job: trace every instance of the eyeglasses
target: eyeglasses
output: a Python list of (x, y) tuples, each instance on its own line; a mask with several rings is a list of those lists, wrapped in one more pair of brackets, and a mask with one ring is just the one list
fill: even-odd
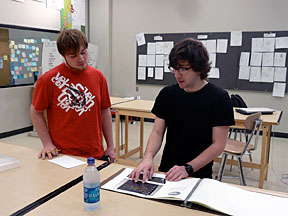
[(176, 72), (174, 71), (177, 71), (181, 74), (183, 75), (187, 73), (192, 67), (187, 67), (189, 68), (183, 67), (176, 68), (170, 67), (169, 66), (169, 70), (174, 73)]

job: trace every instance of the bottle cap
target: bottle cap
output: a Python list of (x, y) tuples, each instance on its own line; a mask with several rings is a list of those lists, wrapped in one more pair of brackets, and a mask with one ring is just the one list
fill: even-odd
[(87, 159), (87, 163), (90, 164), (95, 164), (95, 159), (96, 158), (90, 157)]

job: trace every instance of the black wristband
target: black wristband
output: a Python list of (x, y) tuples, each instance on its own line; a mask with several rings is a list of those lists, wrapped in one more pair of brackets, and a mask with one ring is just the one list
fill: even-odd
[(183, 165), (185, 166), (185, 169), (188, 174), (188, 176), (192, 176), (192, 175), (194, 172), (194, 170), (192, 166), (188, 164)]

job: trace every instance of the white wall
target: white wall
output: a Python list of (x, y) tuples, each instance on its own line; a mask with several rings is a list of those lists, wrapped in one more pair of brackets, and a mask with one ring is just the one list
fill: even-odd
[(94, 44), (98, 46), (97, 68), (102, 71), (106, 78), (108, 83), (109, 89), (111, 93), (111, 65), (112, 67), (111, 60), (111, 34), (112, 34), (110, 22), (111, 22), (111, 15), (110, 11), (111, 7), (111, 0), (90, 0), (90, 7), (89, 11), (90, 17), (90, 43)]
[[(126, 96), (139, 95), (144, 99), (154, 100), (162, 86), (142, 85), (138, 85), (140, 91), (136, 92), (136, 47), (135, 34), (140, 32), (149, 33), (172, 33), (195, 32), (228, 32), (233, 30), (252, 31), (259, 31), (288, 30), (288, 15), (287, 11), (288, 5), (288, 1), (284, 0), (244, 0), (240, 1), (222, 0), (146, 0), (111, 0), (109, 5), (99, 4), (104, 0), (90, 0), (100, 3), (94, 7), (91, 3), (90, 11), (93, 11), (90, 16), (91, 23), (96, 20), (97, 14), (105, 12), (105, 18), (103, 23), (99, 19), (97, 23), (97, 28), (108, 30), (109, 32), (94, 31), (91, 28), (91, 38), (95, 38), (95, 44), (105, 44), (110, 43), (112, 55), (112, 76), (108, 78), (111, 83), (112, 96)], [(237, 93), (242, 96), (249, 106), (266, 106), (284, 111), (280, 126), (276, 126), (274, 131), (288, 133), (288, 119), (287, 115), (288, 111), (288, 95), (284, 99), (271, 97), (271, 93), (244, 91), (228, 91), (231, 93)], [(112, 20), (110, 30), (105, 20), (108, 16)], [(111, 57), (104, 53), (103, 62), (107, 63)], [(112, 34), (112, 41), (110, 42), (107, 36), (108, 33)], [(100, 56), (103, 54), (99, 51)], [(109, 14), (106, 12), (110, 10)]]
[[(23, 3), (21, 3), (9, 0), (1, 0), (0, 15), (0, 23), (3, 24), (14, 25), (39, 28), (43, 29), (58, 30), (60, 29), (60, 12), (56, 10), (52, 9), (47, 9), (44, 3), (37, 2), (32, 0), (27, 0)], [(0, 133), (7, 132), (31, 126), (32, 124), (30, 118), (29, 110), (31, 102), (31, 86), (26, 86), (24, 87), (0, 88)]]

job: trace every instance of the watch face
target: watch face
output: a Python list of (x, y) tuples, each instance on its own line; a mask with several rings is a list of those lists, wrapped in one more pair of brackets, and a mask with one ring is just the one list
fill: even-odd
[(193, 167), (190, 165), (186, 164), (185, 167), (186, 170), (189, 175), (193, 174), (194, 172)]

